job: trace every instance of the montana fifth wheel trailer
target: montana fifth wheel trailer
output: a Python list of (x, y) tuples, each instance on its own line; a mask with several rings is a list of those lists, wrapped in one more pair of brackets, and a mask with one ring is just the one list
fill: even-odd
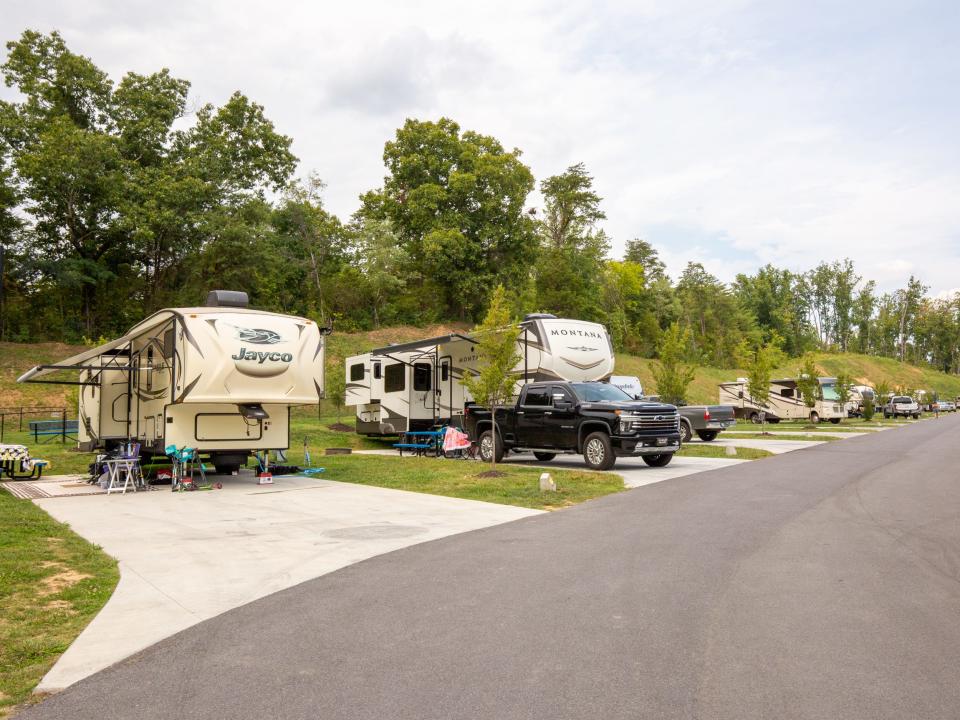
[[(122, 337), (55, 364), (36, 366), (19, 378), (18, 382), (55, 382), (79, 385), (79, 444), (82, 449), (104, 448), (128, 441), (140, 443), (143, 456), (163, 455), (167, 446), (191, 447), (209, 456), (219, 471), (231, 471), (243, 464), (252, 452), (289, 448), (289, 408), (294, 405), (315, 404), (323, 398), (325, 342), (327, 331), (309, 319), (248, 309), (246, 293), (212, 291), (203, 307), (163, 309), (142, 321)], [(56, 373), (69, 370), (79, 371), (79, 380), (56, 379)]]
[[(346, 381), (345, 405), (356, 407), (356, 427), (358, 433), (368, 435), (391, 435), (411, 430), (425, 429), (437, 424), (448, 424), (463, 427), (464, 407), (472, 398), (461, 382), (465, 372), (476, 371), (479, 363), (476, 336), (451, 332), (450, 334), (376, 349), (368, 353), (347, 358), (345, 363)], [(515, 395), (526, 382), (550, 380), (586, 381), (606, 379), (612, 373), (614, 366), (613, 348), (606, 329), (599, 324), (538, 314), (528, 316), (519, 325), (521, 331), (517, 346), (519, 361), (514, 369), (520, 376)]]
[(761, 410), (765, 411), (766, 419), (776, 423), (782, 420), (809, 420), (816, 422), (827, 420), (837, 423), (847, 414), (841, 406), (836, 391), (836, 378), (820, 377), (818, 381), (818, 396), (813, 408), (808, 408), (797, 385), (796, 379), (790, 378), (771, 380), (765, 407), (761, 407), (750, 395), (747, 389), (747, 379), (739, 378), (735, 382), (720, 383), (719, 388), (719, 405), (733, 405), (736, 418), (759, 422)]

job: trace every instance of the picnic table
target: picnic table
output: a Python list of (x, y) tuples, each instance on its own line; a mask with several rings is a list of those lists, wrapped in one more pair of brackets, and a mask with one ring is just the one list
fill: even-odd
[(418, 456), (424, 456), (431, 453), (438, 457), (442, 454), (442, 441), (446, 430), (442, 428), (438, 430), (430, 430), (408, 431), (399, 434), (399, 442), (394, 444), (402, 456), (405, 449), (411, 451)]
[(26, 480), (39, 479), (44, 469), (48, 463), (46, 461), (32, 458), (27, 447), (22, 445), (0, 444), (0, 476), (5, 476), (12, 480)]

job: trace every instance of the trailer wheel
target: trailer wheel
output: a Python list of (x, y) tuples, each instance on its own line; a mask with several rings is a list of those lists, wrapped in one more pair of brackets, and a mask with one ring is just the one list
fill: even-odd
[(681, 420), (680, 427), (681, 443), (687, 443), (691, 441), (693, 434), (691, 428), (689, 424), (686, 420)]
[(492, 430), (487, 430), (481, 434), (478, 442), (480, 458), (485, 462), (491, 462), (493, 458), (498, 462), (502, 461), (504, 453), (502, 442), (498, 437), (496, 442), (494, 442), (494, 436)]
[(809, 419), (811, 424), (817, 424), (820, 422), (820, 418), (818, 413), (814, 411), (813, 410), (810, 414)]
[(536, 459), (542, 462), (547, 462), (552, 460), (556, 457), (556, 453), (546, 452), (538, 452), (536, 451), (533, 453)]
[(664, 453), (662, 454), (642, 456), (643, 460), (648, 466), (655, 467), (665, 467), (670, 463), (673, 457), (673, 453)]
[(754, 411), (750, 414), (749, 418), (752, 424), (760, 424), (760, 416), (758, 412)]
[(614, 465), (616, 458), (613, 451), (609, 436), (603, 432), (596, 432), (587, 436), (584, 442), (583, 449), (583, 455), (587, 466), (593, 470), (608, 470)]
[(718, 435), (718, 431), (698, 431), (697, 434), (703, 442), (710, 442), (714, 440)]
[(841, 420), (841, 418), (830, 418), (830, 422), (833, 424), (839, 424)]

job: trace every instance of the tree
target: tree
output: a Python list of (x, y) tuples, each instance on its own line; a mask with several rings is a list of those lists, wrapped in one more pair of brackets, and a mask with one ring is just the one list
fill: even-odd
[(536, 266), (537, 300), (540, 308), (560, 315), (591, 320), (604, 320), (607, 309), (603, 305), (602, 288), (606, 258), (610, 246), (607, 236), (597, 225), (606, 216), (599, 208), (601, 199), (592, 189), (593, 180), (582, 163), (570, 167), (564, 173), (547, 178), (540, 184), (544, 200), (543, 217), (537, 222), (540, 250)]
[(864, 398), (862, 414), (864, 422), (870, 422), (874, 417), (876, 410), (876, 401), (874, 395), (867, 394)]
[(882, 409), (887, 403), (889, 394), (891, 393), (891, 386), (889, 382), (885, 380), (882, 380), (876, 383), (875, 388), (877, 402)]
[(841, 372), (837, 374), (835, 390), (838, 402), (841, 409), (841, 419), (846, 416), (846, 405), (849, 401), (851, 396), (851, 391), (852, 381), (850, 376), (846, 373)]
[(780, 349), (780, 338), (775, 338), (769, 342), (758, 345), (752, 349), (744, 340), (738, 350), (741, 365), (745, 368), (747, 380), (747, 391), (752, 401), (761, 408), (759, 413), (762, 426), (761, 432), (765, 432), (765, 410), (768, 406), (768, 402), (772, 372), (783, 360), (783, 355)]
[(341, 359), (332, 356), (330, 363), (328, 362), (325, 374), (325, 398), (329, 400), (333, 404), (336, 414), (337, 423), (341, 423), (342, 411), (345, 403), (346, 377), (343, 363)]
[(495, 470), (497, 447), (500, 443), (496, 417), (497, 409), (511, 397), (520, 374), (513, 371), (521, 357), (516, 346), (520, 335), (520, 328), (510, 315), (506, 293), (502, 285), (498, 285), (491, 297), (487, 313), (483, 321), (475, 330), (480, 368), (478, 374), (466, 373), (463, 379), (463, 385), (479, 405), (490, 408), (492, 421), (491, 448), (491, 459)]
[(810, 353), (804, 356), (803, 363), (798, 373), (797, 382), (797, 388), (805, 405), (808, 409), (808, 416), (813, 412), (818, 398), (819, 390), (818, 370), (813, 357)]
[(722, 367), (733, 367), (736, 361), (738, 344), (752, 329), (752, 321), (728, 287), (706, 271), (702, 264), (690, 262), (677, 283), (676, 294), (681, 324), (690, 328), (692, 349), (705, 363)]
[(899, 322), (898, 335), (899, 359), (905, 362), (907, 342), (912, 332), (922, 297), (929, 288), (925, 286), (911, 274), (906, 288), (896, 291), (895, 296), (898, 307)]
[(683, 361), (690, 343), (690, 328), (683, 328), (675, 321), (662, 334), (657, 348), (661, 366), (653, 371), (659, 396), (664, 402), (681, 405), (686, 404), (687, 400), (686, 395), (687, 389), (695, 374), (695, 366), (687, 364)]
[(626, 243), (624, 261), (638, 264), (642, 266), (644, 275), (649, 283), (666, 277), (665, 265), (659, 258), (659, 254), (652, 244), (636, 237)]
[(434, 122), (409, 119), (385, 145), (383, 158), (388, 172), (380, 189), (368, 192), (362, 198), (361, 217), (389, 221), (408, 257), (422, 301), (429, 301), (441, 315), (458, 314), (461, 318), (472, 317), (482, 308), (487, 289), (497, 280), (513, 288), (523, 284), (536, 253), (532, 219), (523, 206), (535, 183), (530, 170), (520, 160), (520, 150), (506, 151), (497, 139), (470, 131), (461, 132), (459, 125), (446, 117)]
[(600, 208), (601, 198), (593, 189), (593, 179), (587, 172), (584, 163), (579, 163), (570, 167), (562, 174), (549, 177), (541, 183), (541, 192), (545, 198), (544, 217), (540, 224), (542, 234), (546, 245), (555, 249), (559, 249), (579, 246), (587, 238), (592, 234), (597, 224), (607, 216)]
[(9, 54), (1, 69), (6, 83), (21, 93), (21, 101), (0, 103), (0, 141), (7, 186), (11, 188), (27, 221), (17, 240), (16, 254), (35, 289), (32, 316), (22, 320), (42, 327), (51, 318), (71, 336), (108, 334), (175, 296), (188, 276), (183, 267), (190, 267), (205, 245), (246, 215), (239, 209), (286, 183), (297, 160), (289, 151), (291, 139), (276, 132), (260, 107), (237, 92), (220, 108), (205, 104), (187, 129), (175, 130), (175, 122), (185, 114), (189, 83), (164, 70), (148, 75), (127, 73), (116, 86), (90, 59), (71, 53), (58, 32), (47, 35), (28, 30), (7, 46)]

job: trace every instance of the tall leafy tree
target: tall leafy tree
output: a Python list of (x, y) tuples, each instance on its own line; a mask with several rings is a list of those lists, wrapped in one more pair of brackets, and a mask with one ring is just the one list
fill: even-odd
[(524, 204), (535, 183), (529, 169), (520, 160), (520, 150), (507, 151), (496, 138), (462, 130), (455, 121), (443, 117), (435, 122), (409, 119), (385, 147), (383, 156), (387, 171), (382, 188), (364, 194), (361, 214), (368, 218), (389, 221), (410, 261), (423, 300), (437, 298), (436, 312), (471, 318), (483, 308), (488, 288), (496, 279), (511, 287), (518, 287), (525, 279), (536, 252), (532, 219), (524, 210)]
[(190, 272), (184, 272), (204, 246), (243, 216), (241, 205), (262, 200), (265, 190), (285, 184), (295, 165), (288, 138), (277, 133), (259, 106), (237, 92), (223, 106), (203, 105), (189, 128), (175, 131), (174, 122), (185, 114), (189, 83), (162, 70), (147, 76), (128, 72), (117, 85), (88, 58), (72, 53), (57, 32), (47, 35), (28, 30), (7, 46), (9, 54), (1, 69), (6, 83), (20, 91), (21, 101), (0, 104), (0, 143), (8, 160), (9, 183), (29, 222), (19, 240), (24, 261), (42, 282), (48, 279), (59, 294), (54, 305), (66, 323), (79, 316), (80, 324), (64, 328), (67, 333), (96, 335), (110, 331), (177, 294)]
[(607, 236), (596, 225), (606, 217), (600, 208), (601, 199), (593, 189), (593, 181), (582, 163), (568, 168), (565, 172), (545, 179), (540, 188), (544, 198), (544, 209), (537, 226), (541, 249), (536, 267), (537, 299), (540, 308), (557, 314), (594, 320), (603, 320), (608, 309), (603, 306), (602, 285), (606, 256), (610, 246)]

